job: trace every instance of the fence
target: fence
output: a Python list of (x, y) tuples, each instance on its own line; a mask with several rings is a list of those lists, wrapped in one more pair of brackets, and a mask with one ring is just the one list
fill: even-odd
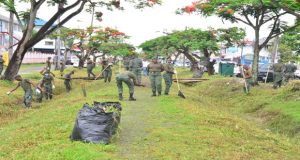
[(24, 58), (22, 62), (23, 63), (45, 63), (48, 57), (52, 57), (51, 58), (52, 61), (53, 59), (55, 55), (56, 54), (47, 53), (33, 52), (29, 52), (27, 53), (26, 53)]

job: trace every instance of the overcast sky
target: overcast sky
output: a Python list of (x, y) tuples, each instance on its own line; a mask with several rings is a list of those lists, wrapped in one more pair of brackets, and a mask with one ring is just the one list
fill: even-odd
[[(145, 41), (159, 36), (163, 35), (163, 30), (167, 30), (169, 33), (173, 30), (182, 30), (187, 27), (194, 28), (207, 29), (208, 27), (219, 28), (226, 28), (236, 26), (246, 29), (247, 33), (247, 39), (253, 40), (254, 37), (253, 30), (245, 25), (241, 24), (232, 24), (228, 22), (223, 23), (218, 17), (208, 17), (206, 18), (199, 15), (190, 15), (186, 14), (182, 15), (176, 15), (175, 12), (177, 8), (180, 8), (190, 4), (196, 0), (163, 0), (163, 5), (157, 5), (151, 8), (147, 8), (142, 10), (137, 10), (132, 7), (132, 3), (131, 5), (126, 4), (121, 0), (121, 4), (125, 9), (124, 11), (114, 10), (115, 11), (100, 10), (104, 13), (102, 23), (94, 19), (94, 26), (101, 26), (105, 27), (107, 26), (119, 29), (120, 31), (124, 32), (131, 37), (129, 42), (136, 46)], [(91, 24), (91, 14), (86, 12), (82, 12), (67, 23), (65, 26), (72, 28), (84, 28)], [(38, 17), (46, 20), (50, 18), (51, 14), (56, 10), (44, 4), (38, 14)], [(262, 36), (266, 36), (268, 32), (265, 28), (261, 33)], [(17, 7), (20, 9), (24, 9), (26, 5), (21, 5)], [(4, 13), (2, 9), (0, 14)], [(5, 15), (9, 16), (7, 13)]]

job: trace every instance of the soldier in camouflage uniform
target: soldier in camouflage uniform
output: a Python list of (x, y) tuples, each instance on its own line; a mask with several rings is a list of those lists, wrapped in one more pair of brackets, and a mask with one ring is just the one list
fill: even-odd
[(71, 73), (65, 75), (64, 78), (65, 79), (64, 82), (66, 89), (66, 90), (68, 94), (71, 90), (71, 81), (72, 77), (71, 77), (74, 73), (74, 71), (69, 72)]
[(47, 61), (46, 62), (46, 68), (49, 70), (51, 70), (51, 57), (48, 57)]
[(297, 69), (297, 67), (298, 66), (294, 65), (294, 61), (289, 61), (291, 62), (290, 64), (286, 64), (285, 66), (284, 73), (284, 81), (283, 79), (284, 84), (287, 84), (290, 79), (294, 79), (295, 77), (294, 73)]
[(149, 75), (151, 84), (152, 92), (152, 96), (156, 96), (156, 91), (158, 92), (158, 96), (162, 95), (161, 94), (162, 87), (161, 84), (162, 79), (161, 74), (161, 73), (164, 69), (164, 68), (162, 64), (158, 63), (157, 59), (153, 59), (152, 61), (153, 62), (149, 64), (147, 68)]
[(129, 101), (133, 101), (137, 100), (133, 97), (134, 91), (134, 85), (140, 85), (137, 83), (137, 79), (135, 75), (135, 74), (129, 71), (124, 71), (126, 72), (122, 72), (118, 74), (117, 74), (116, 78), (118, 90), (119, 96), (119, 100), (123, 100), (123, 85), (122, 87), (123, 82), (128, 86), (130, 95), (129, 97)]
[[(246, 86), (244, 86), (244, 91), (247, 95), (250, 91), (250, 88), (253, 84), (252, 76), (252, 72), (251, 68), (246, 65), (243, 65), (244, 78), (246, 83)], [(247, 90), (246, 88), (247, 86)]]
[(35, 90), (36, 100), (38, 103), (42, 103), (43, 97), (43, 90), (40, 86), (41, 82), (42, 84), (42, 79), (37, 86)]
[(61, 78), (63, 75), (63, 74), (65, 67), (65, 63), (63, 59), (61, 59), (60, 62), (60, 72)]
[(174, 73), (174, 68), (172, 64), (172, 60), (170, 59), (168, 59), (167, 62), (168, 63), (164, 65), (164, 71), (165, 71), (163, 75), (163, 76), (165, 83), (165, 89), (164, 94), (167, 95), (169, 94), (169, 91), (172, 84), (172, 77)]
[(128, 57), (124, 57), (123, 62), (124, 67), (127, 72), (129, 70), (129, 66), (130, 58)]
[(4, 65), (4, 61), (2, 57), (2, 55), (0, 55), (0, 75), (1, 77)]
[(137, 78), (138, 84), (141, 84), (142, 74), (142, 70), (143, 64), (142, 59), (141, 59), (136, 56), (130, 61), (129, 66), (130, 71), (134, 73), (135, 74)]
[(42, 81), (41, 79), (41, 83), (39, 85), (40, 88), (44, 88), (44, 92), (46, 100), (50, 99), (51, 100), (53, 96), (53, 90), (55, 87), (54, 82), (54, 80), (53, 76), (49, 73), (51, 72), (45, 72)]
[(16, 75), (15, 78), (15, 80), (19, 82), (17, 86), (12, 90), (6, 93), (8, 95), (15, 91), (17, 89), (21, 86), (24, 91), (25, 95), (24, 93), (24, 101), (23, 101), (26, 107), (29, 108), (32, 106), (32, 94), (33, 92), (31, 86), (35, 86), (34, 85), (31, 81), (27, 79), (23, 79), (20, 75)]
[(109, 83), (111, 80), (112, 75), (112, 71), (111, 67), (112, 65), (111, 63), (107, 63), (109, 62), (105, 59), (103, 59), (102, 64), (102, 70), (105, 84), (108, 80)]
[(284, 65), (281, 60), (278, 60), (278, 63), (274, 64), (273, 67), (273, 88), (275, 89), (279, 87), (281, 87), (283, 78), (284, 66)]
[(92, 75), (94, 79), (96, 76), (92, 71), (93, 70), (95, 66), (95, 62), (92, 62), (94, 61), (89, 58), (87, 58), (87, 69), (88, 77), (90, 80), (90, 75)]

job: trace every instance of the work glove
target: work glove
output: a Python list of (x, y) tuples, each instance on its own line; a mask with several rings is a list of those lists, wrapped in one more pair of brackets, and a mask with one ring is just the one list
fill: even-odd
[(8, 95), (10, 95), (12, 93), (9, 91), (5, 93)]
[(40, 94), (42, 92), (38, 89), (36, 89), (36, 93)]
[(175, 74), (177, 74), (177, 71), (175, 70), (172, 72)]
[(113, 63), (110, 63), (107, 65), (112, 66), (113, 66)]
[(52, 89), (55, 89), (55, 85), (54, 86), (53, 84)]

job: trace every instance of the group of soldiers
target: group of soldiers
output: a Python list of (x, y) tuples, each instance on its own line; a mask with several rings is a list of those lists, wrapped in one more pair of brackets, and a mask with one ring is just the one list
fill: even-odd
[[(273, 70), (273, 88), (276, 89), (282, 86), (282, 85), (286, 85), (289, 81), (290, 80), (295, 78), (295, 74), (294, 74), (297, 69), (297, 67), (294, 63), (296, 62), (292, 60), (289, 64), (285, 64), (279, 59), (277, 63), (273, 64), (269, 69)], [(243, 76), (245, 80), (245, 84), (244, 91), (247, 93), (249, 93), (250, 88), (253, 84), (252, 77), (252, 72), (250, 67), (246, 65), (243, 65)], [(267, 76), (266, 78), (268, 78)]]
[(289, 81), (290, 80), (295, 78), (295, 76), (294, 74), (297, 69), (297, 67), (294, 63), (296, 62), (292, 61), (291, 60), (289, 64), (285, 64), (280, 60), (279, 59), (277, 64), (276, 62), (273, 66), (273, 68), (274, 74), (273, 72), (274, 77), (273, 82), (274, 80), (273, 87), (275, 89), (282, 86), (282, 85), (286, 85)]
[[(143, 86), (141, 82), (142, 78), (142, 71), (143, 63), (141, 59), (136, 56), (135, 56), (130, 60), (126, 58), (125, 58), (124, 62), (124, 66), (126, 71), (124, 72), (119, 73), (116, 77), (119, 95), (119, 100), (123, 100), (123, 89), (122, 84), (123, 82), (128, 86), (130, 95), (128, 100), (132, 101), (137, 100), (133, 97), (134, 91), (134, 85), (137, 86)], [(157, 58), (153, 58), (151, 63), (147, 66), (147, 72), (149, 75), (150, 82), (152, 91), (152, 97), (156, 96), (160, 96), (162, 92), (162, 74), (161, 74), (164, 70), (163, 76), (165, 83), (165, 89), (164, 94), (167, 95), (169, 94), (170, 88), (172, 84), (172, 77), (175, 72), (174, 73), (174, 68), (171, 59), (168, 59), (166, 64), (162, 64), (158, 62)]]
[[(16, 75), (14, 79), (18, 82), (17, 86), (6, 94), (9, 95), (20, 87), (24, 90), (24, 103), (26, 108), (31, 108), (32, 104), (33, 95), (35, 94), (37, 102), (41, 103), (44, 97), (47, 100), (51, 100), (53, 97), (53, 91), (55, 88), (54, 78), (55, 76), (51, 71), (51, 58), (47, 58), (46, 65), (40, 73), (43, 77), (36, 85), (28, 79), (24, 78), (20, 75)], [(127, 68), (126, 61), (124, 61), (125, 65), (125, 71), (121, 72), (116, 75), (116, 78), (119, 96), (119, 100), (123, 100), (123, 82), (128, 86), (129, 90), (129, 101), (133, 101), (137, 100), (133, 97), (134, 91), (134, 86), (144, 86), (142, 83), (142, 71), (143, 63), (141, 59), (136, 56), (130, 60)], [(164, 70), (163, 76), (166, 86), (164, 93), (166, 95), (168, 95), (172, 84), (172, 77), (174, 73), (174, 68), (171, 59), (168, 60), (166, 64), (160, 64), (156, 58), (147, 66), (147, 71), (149, 75), (152, 91), (152, 96), (161, 95), (162, 89), (162, 76), (161, 74)], [(112, 63), (109, 63), (107, 59), (103, 59), (102, 63), (102, 71), (97, 77), (92, 71), (95, 66), (95, 62), (93, 62), (89, 57), (87, 60), (87, 68), (88, 78), (90, 79), (92, 74), (93, 79), (97, 79), (101, 76), (105, 77), (104, 78), (104, 82), (110, 82), (112, 75)], [(73, 71), (63, 76), (65, 88), (68, 94), (71, 90), (71, 82), (74, 71)], [(0, 61), (1, 64), (1, 58)]]
[[(46, 100), (51, 100), (53, 97), (53, 91), (55, 88), (54, 78), (55, 76), (51, 71), (51, 57), (48, 57), (46, 61), (46, 66), (40, 72), (41, 76), (42, 74), (42, 79), (36, 84), (35, 84), (31, 81), (28, 79), (23, 78), (21, 75), (15, 75), (14, 79), (19, 82), (15, 88), (5, 94), (9, 95), (19, 88), (20, 86), (24, 91), (24, 97), (23, 104), (24, 102), (26, 108), (31, 108), (32, 104), (33, 95), (37, 96), (36, 97), (36, 101), (41, 104), (44, 96)], [(68, 93), (71, 91), (71, 81), (72, 77), (70, 77), (74, 74), (74, 70), (69, 73), (64, 75), (64, 82), (66, 89)], [(60, 68), (61, 76), (62, 76), (63, 69), (62, 71)], [(34, 88), (35, 90), (32, 89)]]

